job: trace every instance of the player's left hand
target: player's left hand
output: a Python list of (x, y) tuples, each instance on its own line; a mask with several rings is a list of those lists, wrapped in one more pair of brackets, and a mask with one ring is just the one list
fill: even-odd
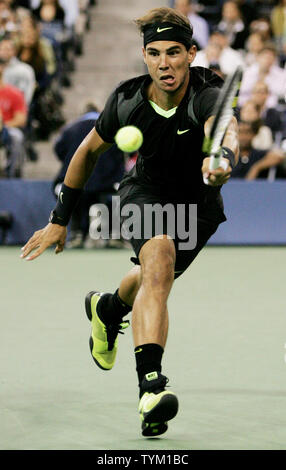
[[(26, 244), (22, 247), (21, 252), (22, 250), (21, 258), (26, 258), (26, 260), (33, 260), (39, 256), (49, 247), (54, 244), (56, 244), (55, 254), (57, 254), (63, 251), (66, 238), (67, 234), (67, 227), (56, 224), (48, 223), (43, 229), (36, 231)], [(34, 251), (31, 255), (30, 253)]]
[(208, 180), (208, 184), (211, 186), (219, 186), (224, 184), (227, 183), (230, 178), (230, 177), (232, 170), (228, 159), (222, 158), (222, 160), (226, 162), (227, 165), (226, 170), (221, 167), (218, 167), (218, 168), (214, 170), (210, 170), (209, 168), (210, 162), (210, 157), (206, 157), (203, 161), (202, 170), (202, 174), (204, 178)]

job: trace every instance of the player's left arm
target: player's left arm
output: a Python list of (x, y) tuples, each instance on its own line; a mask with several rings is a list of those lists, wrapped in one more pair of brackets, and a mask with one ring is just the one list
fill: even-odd
[[(61, 192), (58, 202), (61, 212), (57, 222), (49, 223), (43, 228), (35, 232), (22, 249), (21, 258), (25, 258), (28, 260), (33, 260), (42, 254), (51, 245), (56, 244), (56, 248), (55, 252), (59, 253), (63, 251), (67, 233), (67, 227), (71, 213), (76, 204), (81, 193), (81, 191), (92, 172), (99, 155), (108, 149), (112, 144), (104, 142), (95, 129), (94, 127), (84, 139), (75, 152), (70, 163), (64, 180), (65, 188), (65, 193)], [(35, 253), (31, 254), (32, 250)]]
[[(209, 170), (210, 157), (206, 157), (203, 161), (202, 170), (202, 174), (208, 179), (210, 186), (219, 186), (223, 184), (227, 183), (231, 175), (231, 172), (238, 162), (239, 156), (239, 150), (238, 127), (237, 120), (234, 115), (231, 119), (224, 136), (221, 147), (222, 154), (226, 153), (227, 158), (222, 156), (222, 161), (225, 161), (225, 168), (220, 167), (214, 170)], [(210, 131), (211, 126), (214, 116), (210, 116), (207, 120), (204, 125), (204, 131), (206, 136), (208, 136)]]

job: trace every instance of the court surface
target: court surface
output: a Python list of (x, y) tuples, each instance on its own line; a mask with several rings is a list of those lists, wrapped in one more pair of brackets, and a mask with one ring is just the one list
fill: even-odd
[(90, 355), (88, 343), (91, 326), (84, 313), (84, 296), (90, 290), (115, 291), (119, 280), (132, 265), (128, 259), (133, 253), (128, 250), (67, 251), (57, 256), (50, 250), (32, 263), (19, 259), (20, 248), (2, 248), (0, 249), (1, 295), (0, 332), (0, 449), (84, 449), (147, 449), (189, 449), (286, 449), (286, 356), (285, 277), (286, 255), (285, 248), (238, 248), (208, 247), (200, 254), (191, 267), (175, 284), (169, 300), (170, 326), (167, 348), (163, 360), (163, 371), (170, 379), (170, 387), (178, 395), (180, 406), (178, 416), (170, 422), (169, 431), (160, 438), (148, 439), (141, 437), (138, 411), (138, 391), (131, 328), (120, 335), (117, 362), (113, 370), (105, 372), (96, 367)]

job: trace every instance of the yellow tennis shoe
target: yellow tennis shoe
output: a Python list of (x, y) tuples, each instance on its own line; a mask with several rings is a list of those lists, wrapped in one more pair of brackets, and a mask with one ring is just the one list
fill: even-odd
[(167, 422), (175, 417), (178, 411), (178, 400), (176, 396), (173, 392), (165, 390), (165, 387), (169, 379), (158, 372), (151, 372), (153, 373), (146, 374), (144, 378), (141, 386), (144, 392), (139, 402), (139, 413), (142, 423), (142, 435), (146, 437), (157, 436), (166, 432), (168, 428)]
[(110, 370), (114, 365), (117, 353), (118, 339), (118, 333), (122, 333), (122, 330), (129, 326), (129, 321), (124, 321), (118, 324), (113, 324), (115, 323), (105, 325), (98, 316), (97, 309), (97, 305), (100, 298), (103, 294), (95, 291), (90, 291), (85, 298), (85, 308), (88, 319), (91, 321), (91, 334), (89, 342), (91, 354), (93, 359), (98, 366), (99, 367), (104, 370)]

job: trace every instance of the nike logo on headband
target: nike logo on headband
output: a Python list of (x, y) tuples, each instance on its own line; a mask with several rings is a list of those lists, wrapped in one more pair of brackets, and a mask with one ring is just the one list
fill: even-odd
[(166, 30), (173, 29), (173, 27), (159, 28), (158, 26), (157, 31), (158, 33), (162, 32)]

